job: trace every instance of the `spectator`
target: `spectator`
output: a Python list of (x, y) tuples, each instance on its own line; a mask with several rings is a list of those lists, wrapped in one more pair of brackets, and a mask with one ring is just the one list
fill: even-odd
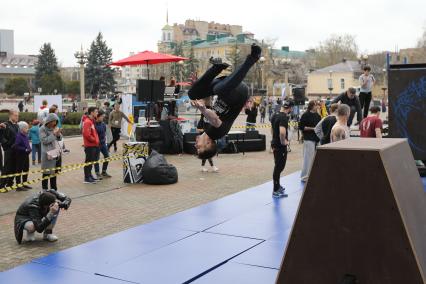
[(83, 114), (80, 121), (79, 128), (82, 132), (84, 120), (86, 119), (88, 114), (87, 111), (87, 107), (83, 107)]
[(114, 145), (114, 150), (116, 153), (117, 149), (117, 142), (120, 139), (121, 127), (122, 120), (124, 119), (129, 123), (131, 123), (127, 116), (120, 110), (120, 104), (115, 103), (114, 106), (114, 110), (110, 113), (109, 118), (109, 127), (111, 128), (112, 136), (112, 140), (108, 145), (108, 150), (110, 150), (111, 146)]
[[(106, 142), (106, 130), (107, 128), (104, 122), (105, 118), (105, 113), (103, 110), (99, 110), (98, 114), (97, 115), (95, 126), (99, 139), (99, 146), (97, 150), (97, 154), (96, 157), (98, 161), (100, 158), (100, 153), (102, 153), (104, 159), (105, 159), (109, 158), (109, 154)], [(103, 178), (108, 178), (112, 177), (107, 173), (108, 163), (108, 161), (104, 161), (102, 165), (102, 174), (100, 171), (100, 167), (99, 163), (94, 164), (95, 171), (97, 178), (101, 180)]]
[[(4, 151), (4, 166), (2, 174), (3, 175), (13, 174), (16, 173), (16, 159), (14, 156), (14, 152), (12, 148), (15, 142), (16, 136), (19, 132), (19, 128), (17, 124), (19, 119), (19, 115), (18, 111), (14, 110), (9, 110), (9, 120), (5, 124), (5, 129), (4, 129), (1, 143)], [(0, 184), (0, 188), (7, 186), (12, 186), (14, 181), (15, 177), (10, 177), (1, 179)]]
[(3, 175), (3, 152), (1, 144), (2, 142), (3, 133), (5, 128), (6, 128), (6, 124), (4, 123), (0, 123), (0, 171)]
[[(21, 244), (23, 240), (29, 243), (35, 241), (35, 232), (43, 233), (43, 239), (50, 242), (54, 242), (58, 240), (57, 236), (53, 235), (53, 229), (56, 223), (60, 208), (59, 203), (66, 210), (68, 209), (71, 203), (71, 199), (64, 194), (51, 190), (45, 192), (41, 192), (29, 198), (22, 203), (18, 209), (15, 218), (14, 225), (15, 237), (18, 243)], [(23, 239), (24, 231), (26, 235), (24, 239)]]
[(42, 102), (42, 106), (39, 109), (37, 115), (37, 119), (40, 123), (42, 125), (44, 124), (44, 120), (45, 120), (49, 113), (48, 101), (47, 100), (43, 100)]
[[(83, 121), (83, 137), (85, 152), (85, 163), (96, 162), (97, 152), (100, 144), (99, 141), (99, 137), (95, 127), (95, 119), (97, 118), (98, 110), (96, 107), (88, 107), (88, 114), (87, 118)], [(88, 183), (92, 184), (97, 182), (96, 178), (92, 176), (92, 164), (84, 166), (84, 183)]]
[(75, 100), (72, 105), (72, 112), (77, 112), (77, 104)]
[[(29, 154), (31, 153), (31, 149), (28, 136), (29, 127), (27, 123), (23, 121), (18, 122), (19, 131), (16, 137), (15, 142), (12, 147), (13, 149), (14, 157), (16, 160), (16, 173), (27, 173), (22, 175), (22, 182), (26, 183), (28, 179), (29, 163)], [(32, 188), (28, 185), (24, 185), (17, 188), (16, 191), (26, 191)], [(19, 184), (21, 183), (21, 176), (16, 176), (16, 183)]]
[(262, 103), (259, 108), (260, 118), (260, 123), (265, 123), (266, 112), (266, 108), (264, 104)]
[(22, 99), (18, 104), (18, 106), (19, 112), (23, 112), (24, 108), (24, 105)]
[(361, 84), (359, 98), (361, 109), (363, 109), (363, 118), (367, 117), (370, 104), (372, 97), (372, 89), (375, 83), (375, 79), (373, 75), (369, 73), (372, 71), (370, 66), (366, 66), (363, 68), (364, 72), (359, 78), (360, 86)]
[(302, 132), (304, 141), (303, 146), (303, 165), (301, 175), (301, 180), (306, 182), (309, 176), (309, 172), (312, 164), (315, 153), (316, 146), (319, 140), (315, 133), (315, 126), (321, 121), (321, 117), (318, 113), (318, 109), (316, 101), (310, 101), (308, 105), (307, 111), (302, 114), (299, 124), (299, 128)]
[(271, 101), (269, 101), (268, 104), (268, 117), (269, 121), (271, 121), (273, 114), (273, 106)]
[(49, 189), (49, 180), (50, 182), (50, 189), (57, 191), (57, 180), (56, 176), (48, 177), (56, 174), (61, 170), (53, 168), (60, 167), (61, 163), (61, 156), (62, 152), (58, 140), (62, 139), (61, 131), (57, 126), (59, 119), (55, 113), (49, 113), (45, 120), (44, 124), (40, 128), (39, 133), (41, 144), (41, 169), (45, 170), (42, 175), (42, 189), (45, 191)]
[(315, 129), (315, 133), (320, 140), (320, 144), (323, 145), (330, 143), (330, 136), (332, 127), (333, 127), (337, 120), (336, 115), (337, 117), (337, 112), (338, 104), (332, 104), (330, 107), (330, 115), (323, 119), (316, 125)]
[(106, 140), (107, 144), (111, 142), (112, 140), (112, 136), (111, 129), (109, 126), (109, 116), (113, 109), (110, 107), (110, 103), (109, 102), (105, 102), (104, 105), (104, 109), (103, 109), (105, 114), (104, 115), (104, 122), (107, 127), (106, 128)]
[[(209, 122), (207, 118), (202, 114), (201, 115), (199, 122), (198, 120), (197, 128), (197, 132), (200, 133), (205, 132), (203, 131), (209, 127)], [(217, 172), (220, 170), (214, 165), (213, 161), (213, 157), (206, 159), (202, 159), (201, 166), (202, 166), (201, 171), (204, 172), (208, 172), (208, 170), (205, 166), (207, 159), (213, 172)], [(206, 103), (206, 108), (211, 109), (211, 106)]]
[(345, 92), (341, 94), (332, 101), (332, 103), (340, 103), (348, 105), (350, 108), (350, 115), (348, 121), (348, 126), (351, 126), (355, 113), (357, 113), (357, 124), (361, 123), (362, 117), (362, 113), (359, 99), (356, 95), (356, 89), (351, 87)]
[(249, 100), (246, 105), (245, 112), (246, 116), (247, 114), (246, 123), (246, 131), (254, 131), (255, 129), (257, 114), (258, 110), (257, 109), (256, 103), (251, 100)]
[(349, 106), (345, 104), (342, 104), (338, 106), (337, 113), (337, 121), (332, 128), (330, 138), (330, 142), (334, 142), (350, 138), (350, 130), (347, 122), (349, 118), (350, 114), (350, 110)]
[(383, 124), (381, 119), (380, 118), (380, 107), (376, 106), (372, 106), (370, 109), (371, 113), (368, 117), (364, 118), (360, 124), (360, 136), (363, 138), (382, 138), (382, 132)]
[[(63, 124), (62, 126), (63, 116), (59, 113), (59, 109), (57, 105), (55, 104), (54, 103), (50, 109), (49, 107), (49, 113), (55, 113), (58, 117), (58, 121), (57, 126), (60, 130), (62, 134), (62, 132)], [(57, 140), (61, 148), (61, 151), (65, 152), (63, 153), (67, 153), (71, 152), (67, 149), (66, 149), (64, 141), (61, 136), (61, 138)], [(61, 162), (60, 165), (58, 166), (61, 166)]]
[(39, 127), (40, 122), (37, 120), (33, 120), (31, 129), (30, 129), (29, 133), (29, 137), (32, 143), (32, 164), (35, 165), (36, 163), (36, 154), (38, 158), (38, 164), (41, 164), (41, 147), (39, 134), (40, 126)]
[(318, 110), (319, 110), (319, 114), (321, 117), (321, 119), (323, 119), (328, 116), (328, 114), (326, 105), (325, 101), (321, 100), (320, 103)]
[(288, 126), (289, 118), (289, 114), (293, 111), (294, 103), (291, 101), (285, 101), (282, 106), (281, 111), (278, 113), (274, 114), (271, 120), (271, 128), (272, 136), (271, 147), (273, 151), (274, 157), (273, 184), (273, 191), (272, 196), (275, 198), (287, 197), (284, 187), (280, 185), (280, 176), (285, 167), (287, 159), (288, 145), (289, 144), (288, 140), (289, 124)]

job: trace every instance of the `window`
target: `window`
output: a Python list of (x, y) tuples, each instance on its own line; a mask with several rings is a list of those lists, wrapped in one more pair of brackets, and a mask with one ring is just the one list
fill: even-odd
[(167, 40), (170, 41), (171, 39), (171, 35), (169, 32), (167, 35)]
[(343, 91), (345, 88), (345, 79), (341, 78), (340, 81), (340, 86)]

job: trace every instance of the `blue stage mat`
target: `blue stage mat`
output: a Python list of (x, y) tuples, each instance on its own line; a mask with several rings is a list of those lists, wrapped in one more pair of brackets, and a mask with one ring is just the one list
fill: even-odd
[(4, 272), (0, 272), (0, 283), (5, 284), (122, 284), (129, 283), (123, 281), (109, 278), (92, 274), (65, 269), (34, 263), (29, 263)]
[(54, 266), (95, 273), (97, 271), (107, 269), (139, 256), (168, 245), (194, 234), (195, 232), (172, 229), (165, 227), (161, 227), (150, 225), (145, 226), (140, 226), (118, 233), (93, 241), (40, 258), (32, 261), (34, 262)]
[(266, 240), (274, 236), (291, 228), (295, 218), (302, 193), (302, 191), (300, 191), (289, 195), (289, 197), (276, 200), (268, 205), (257, 208), (249, 213), (244, 214), (216, 226), (206, 231), (212, 233), (259, 239)]
[[(272, 196), (272, 182), (268, 182), (258, 186), (233, 194), (209, 203), (183, 211), (167, 217), (158, 220), (151, 223), (153, 224), (198, 232), (203, 231), (231, 219), (244, 213), (253, 211), (256, 208), (260, 208), (267, 204), (274, 202)], [(281, 184), (286, 187), (286, 192), (290, 195), (297, 193), (303, 190), (304, 184), (300, 182), (300, 171), (281, 178)]]
[(426, 190), (426, 177), (422, 177), (422, 179), (421, 177), (423, 185), (424, 187), (425, 192)]
[(107, 270), (108, 271), (98, 271), (99, 274), (118, 279), (139, 283), (161, 284), (170, 283), (183, 283), (192, 279), (210, 270), (243, 252), (260, 243), (260, 241), (251, 239), (204, 233), (197, 234), (170, 245), (134, 259)]
[(195, 280), (195, 281), (190, 283), (199, 284), (265, 284), (274, 284), (279, 270), (272, 269), (227, 262), (229, 263), (225, 264)]

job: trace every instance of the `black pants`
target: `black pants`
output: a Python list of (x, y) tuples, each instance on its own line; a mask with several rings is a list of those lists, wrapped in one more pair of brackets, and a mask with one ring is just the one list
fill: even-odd
[(242, 82), (250, 69), (257, 61), (249, 55), (241, 66), (239, 66), (233, 73), (226, 77), (216, 78), (223, 70), (222, 66), (214, 65), (203, 74), (192, 86), (188, 93), (191, 100), (200, 99), (216, 95), (229, 105), (233, 105), (240, 102), (242, 94), (247, 97), (248, 91), (248, 87)]
[(274, 160), (275, 164), (273, 173), (273, 177), (274, 191), (278, 190), (280, 186), (280, 176), (285, 167), (287, 158), (287, 147), (280, 147), (278, 148), (274, 148)]
[[(347, 124), (349, 128), (352, 125), (353, 119), (355, 115), (356, 111), (356, 107), (352, 106), (350, 106), (350, 116), (349, 116)], [(359, 122), (360, 124), (360, 121)]]
[[(17, 172), (16, 171), (17, 159), (16, 159), (14, 151), (12, 149), (8, 149), (4, 151), (4, 164), (2, 174), (3, 175), (13, 174)], [(18, 177), (10, 177), (8, 178), (1, 179), (0, 183), (0, 187), (8, 186), (12, 186), (13, 184), (14, 179)]]
[[(16, 168), (16, 173), (28, 172), (29, 170), (29, 154), (16, 154), (16, 161), (17, 159)], [(24, 174), (26, 175), (22, 175), (22, 182), (26, 182), (28, 179), (28, 174)], [(21, 183), (21, 176), (17, 176), (16, 178), (16, 182), (17, 184)]]
[[(48, 190), (49, 188), (49, 180), (50, 182), (50, 189), (57, 191), (57, 178), (56, 176), (48, 179), (43, 179), (42, 182), (42, 189), (44, 190)], [(60, 167), (62, 163), (62, 161), (60, 157), (56, 162), (55, 167)], [(44, 173), (42, 174), (42, 178), (48, 177), (54, 173)], [(60, 170), (56, 170), (55, 169), (54, 174), (55, 174), (61, 171)]]
[[(98, 147), (87, 147), (86, 146), (85, 151), (86, 156), (85, 163), (97, 161), (97, 151)], [(84, 173), (85, 179), (89, 178), (91, 175), (91, 173), (93, 165), (88, 165), (84, 167)]]
[(368, 116), (370, 104), (372, 99), (372, 93), (370, 92), (360, 92), (359, 97), (360, 104), (361, 106), (361, 110), (363, 110), (363, 118), (365, 118)]
[[(104, 144), (97, 148), (97, 151), (96, 160), (99, 160), (100, 158), (100, 153), (104, 154), (103, 155), (103, 158), (109, 158), (109, 152), (107, 148), (107, 146), (104, 142)], [(107, 172), (108, 164), (110, 162), (106, 161), (102, 163), (102, 173), (106, 173)], [(94, 163), (95, 173), (100, 173), (100, 165), (101, 164), (97, 163), (95, 165)]]
[[(211, 167), (213, 167), (214, 166), (212, 158), (209, 158), (208, 160)], [(205, 166), (206, 162), (206, 159), (202, 159), (202, 166)]]
[(113, 144), (114, 146), (115, 151), (117, 148), (117, 141), (121, 140), (120, 139), (121, 128), (119, 128), (111, 127), (112, 136), (112, 140), (108, 145), (108, 150)]
[(0, 143), (0, 172), (3, 173), (3, 153), (2, 148)]

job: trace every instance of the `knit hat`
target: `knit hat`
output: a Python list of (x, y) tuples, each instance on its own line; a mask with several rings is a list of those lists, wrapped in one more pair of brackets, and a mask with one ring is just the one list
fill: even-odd
[(45, 120), (44, 121), (44, 125), (45, 125), (53, 121), (59, 121), (59, 120), (58, 116), (54, 113), (49, 113)]

